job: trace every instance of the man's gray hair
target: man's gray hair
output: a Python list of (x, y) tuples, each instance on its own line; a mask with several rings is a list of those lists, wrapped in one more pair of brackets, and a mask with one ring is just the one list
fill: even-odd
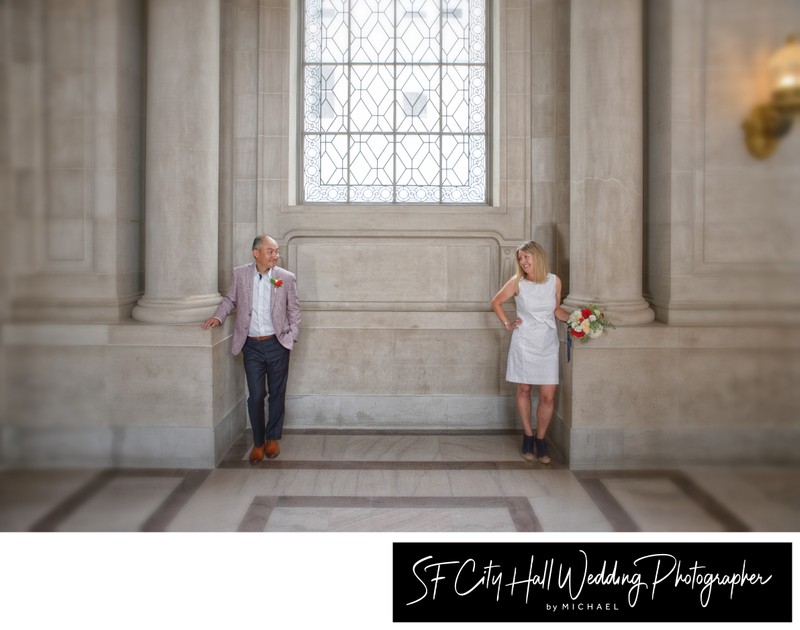
[(264, 240), (265, 240), (266, 236), (266, 235), (261, 234), (263, 235), (256, 236), (253, 242), (252, 249), (255, 250), (260, 249)]

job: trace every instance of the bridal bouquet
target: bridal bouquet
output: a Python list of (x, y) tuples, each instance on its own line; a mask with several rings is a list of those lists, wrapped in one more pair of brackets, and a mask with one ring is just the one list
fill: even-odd
[(585, 307), (572, 312), (567, 321), (569, 332), (571, 336), (581, 340), (582, 343), (587, 343), (590, 338), (595, 338), (600, 336), (606, 328), (615, 328), (614, 324), (607, 318), (603, 310), (594, 304), (590, 304)]

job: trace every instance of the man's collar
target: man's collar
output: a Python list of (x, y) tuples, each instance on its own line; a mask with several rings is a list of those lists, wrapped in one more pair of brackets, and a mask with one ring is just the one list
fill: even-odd
[(260, 274), (264, 276), (271, 277), (272, 275), (272, 271), (276, 268), (274, 267), (268, 269), (264, 272), (263, 273), (259, 271), (257, 264), (254, 262), (253, 264), (255, 276)]

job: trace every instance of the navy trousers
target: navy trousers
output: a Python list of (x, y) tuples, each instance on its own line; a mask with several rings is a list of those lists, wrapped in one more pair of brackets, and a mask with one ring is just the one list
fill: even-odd
[[(248, 413), (252, 429), (254, 445), (261, 446), (266, 439), (277, 440), (281, 438), (285, 412), (285, 398), (289, 367), (290, 350), (282, 346), (275, 336), (269, 339), (258, 341), (248, 338), (243, 348), (243, 361), (249, 394), (247, 401)], [(265, 401), (268, 393), (268, 422), (265, 416)]]

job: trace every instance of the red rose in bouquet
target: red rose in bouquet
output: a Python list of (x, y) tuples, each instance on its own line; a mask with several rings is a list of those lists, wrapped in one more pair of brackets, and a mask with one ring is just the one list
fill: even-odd
[(595, 338), (601, 335), (605, 328), (613, 328), (615, 327), (606, 316), (603, 310), (594, 304), (590, 304), (585, 307), (572, 312), (567, 321), (569, 334), (573, 337), (581, 339), (582, 343), (586, 343), (591, 338)]

